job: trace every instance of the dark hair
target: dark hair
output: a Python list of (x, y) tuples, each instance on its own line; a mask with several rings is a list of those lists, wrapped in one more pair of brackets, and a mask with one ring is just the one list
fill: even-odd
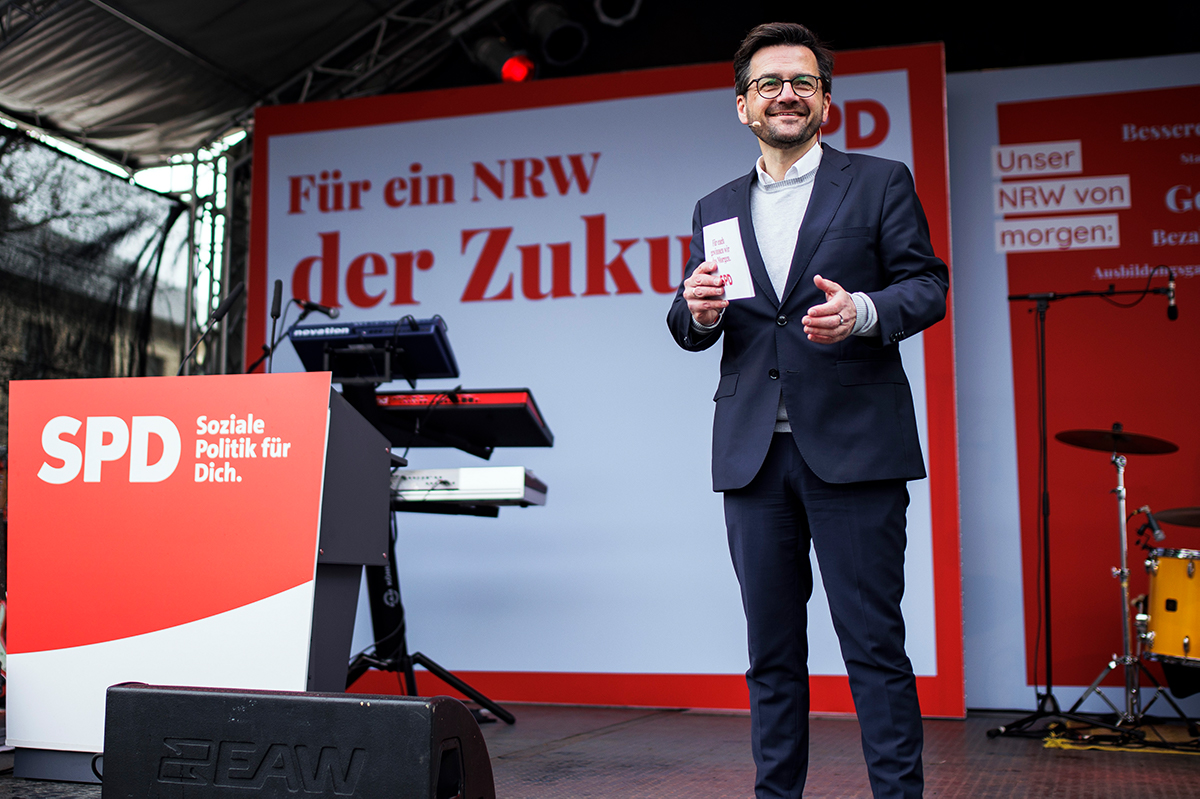
[(813, 52), (816, 58), (824, 92), (831, 93), (831, 85), (834, 60), (833, 52), (808, 28), (796, 23), (777, 22), (761, 24), (750, 31), (742, 42), (734, 57), (735, 87), (737, 95), (743, 95), (748, 91), (751, 79), (750, 70), (750, 63), (754, 54), (764, 48), (779, 45), (805, 46)]

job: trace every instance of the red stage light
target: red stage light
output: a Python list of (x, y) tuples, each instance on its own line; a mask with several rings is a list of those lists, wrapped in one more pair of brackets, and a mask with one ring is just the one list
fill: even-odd
[(501, 77), (504, 82), (523, 82), (531, 78), (535, 70), (535, 64), (526, 55), (518, 54), (506, 59), (501, 69)]

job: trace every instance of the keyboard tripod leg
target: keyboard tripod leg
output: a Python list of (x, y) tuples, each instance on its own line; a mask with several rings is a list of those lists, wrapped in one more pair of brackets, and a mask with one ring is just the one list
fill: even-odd
[(494, 702), (438, 664), (417, 651), (411, 655), (411, 660), (424, 667), (433, 674), (475, 702), (488, 710), (507, 724), (515, 723), (515, 717), (501, 706)]

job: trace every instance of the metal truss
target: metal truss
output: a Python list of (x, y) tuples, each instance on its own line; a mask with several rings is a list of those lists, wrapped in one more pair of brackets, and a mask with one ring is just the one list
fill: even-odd
[(76, 0), (0, 0), (0, 50), (18, 39), (44, 19), (62, 8), (72, 4)]
[(439, 62), (445, 51), (456, 45), (461, 37), (511, 4), (514, 0), (400, 0), (381, 16), (326, 53), (300, 72), (280, 84), (255, 103), (233, 116), (227, 126), (213, 136), (215, 140), (232, 128), (246, 126), (258, 106), (361, 97), (399, 90), (421, 76)]

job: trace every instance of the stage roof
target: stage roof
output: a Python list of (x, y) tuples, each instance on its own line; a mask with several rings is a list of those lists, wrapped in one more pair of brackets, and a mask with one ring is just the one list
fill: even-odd
[[(28, 0), (0, 3), (0, 107), (19, 120), (81, 143), (133, 168), (162, 163), (169, 155), (193, 151), (223, 129), (246, 120), (256, 103), (320, 98), (377, 68), (381, 50), (372, 45), (395, 46), (465, 15), (494, 3), (411, 0), (398, 3), (387, 0), (204, 0), (120, 0), (119, 4), (89, 0)], [(351, 91), (374, 94), (382, 88), (369, 78)], [(406, 54), (428, 56), (428, 49), (419, 43)], [(325, 67), (309, 76), (306, 71), (316, 64)], [(373, 75), (380, 81), (387, 77), (382, 69)]]

